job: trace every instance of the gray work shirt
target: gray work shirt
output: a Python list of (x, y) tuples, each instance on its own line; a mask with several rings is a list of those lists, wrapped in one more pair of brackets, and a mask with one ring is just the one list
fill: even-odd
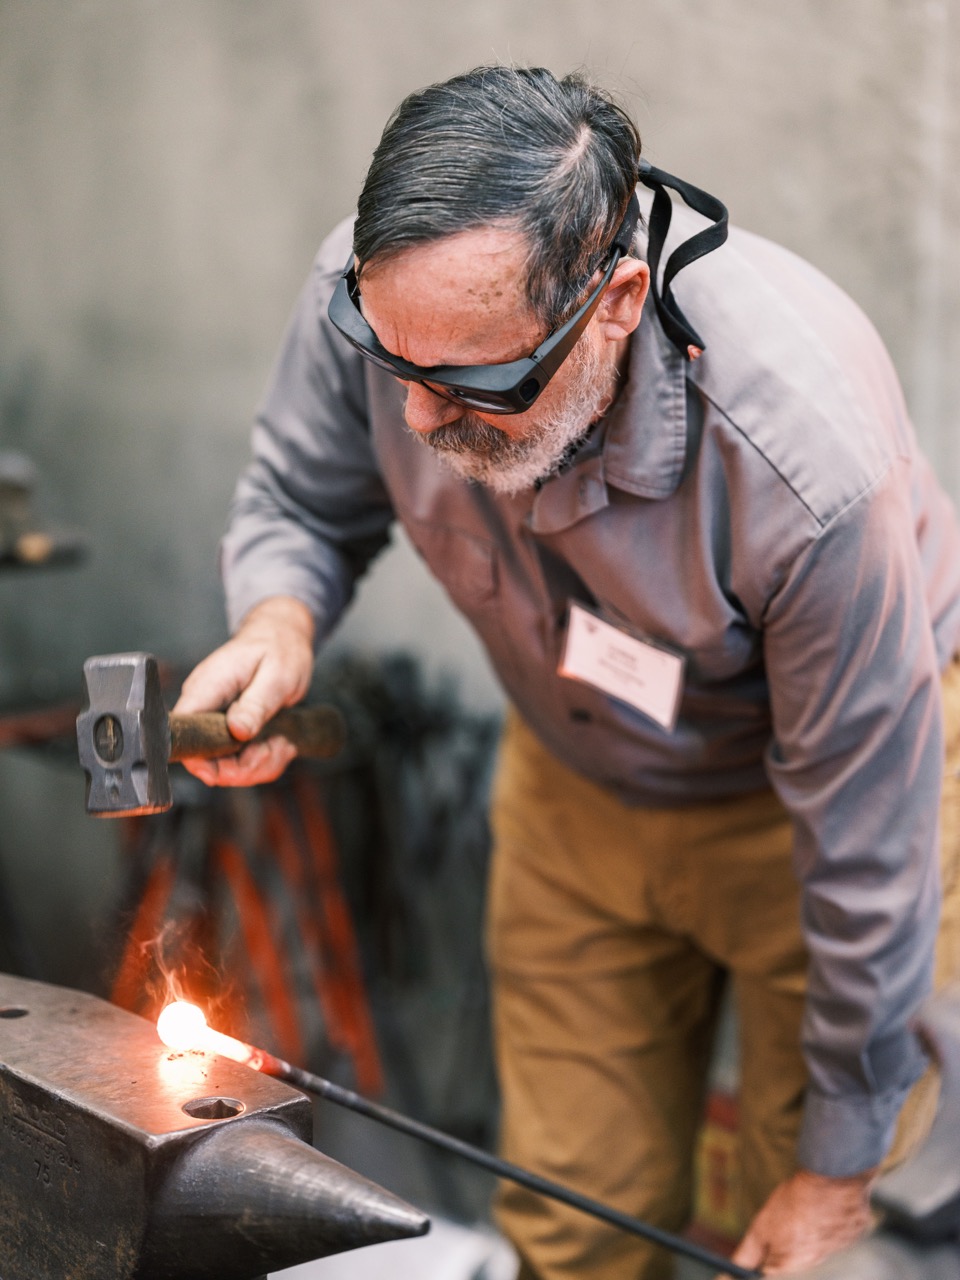
[[(681, 273), (674, 292), (708, 350), (690, 364), (667, 342), (649, 301), (631, 346), (628, 378), (613, 408), (565, 472), (512, 499), (456, 478), (402, 425), (403, 386), (356, 355), (326, 319), (328, 300), (350, 249), (350, 226), (345, 223), (324, 243), (300, 300), (254, 430), (254, 460), (239, 484), (221, 554), (232, 626), (263, 597), (289, 593), (308, 604), (324, 637), (348, 603), (356, 578), (385, 542), (394, 517), (483, 640), (507, 693), (548, 748), (562, 761), (634, 804), (677, 805), (774, 786), (793, 817), (803, 925), (811, 959), (803, 1044), (811, 1075), (798, 1158), (804, 1166), (835, 1177), (858, 1172), (883, 1157), (899, 1107), (924, 1062), (907, 1024), (930, 981), (939, 896), (937, 845), (943, 738), (938, 675), (960, 643), (960, 537), (952, 510), (919, 453), (890, 361), (875, 331), (847, 297), (808, 264), (760, 238), (734, 229), (727, 244)], [(679, 720), (670, 733), (627, 705), (556, 674), (568, 600), (585, 602), (613, 623), (685, 656)], [(688, 236), (700, 221), (678, 207), (671, 235)]]

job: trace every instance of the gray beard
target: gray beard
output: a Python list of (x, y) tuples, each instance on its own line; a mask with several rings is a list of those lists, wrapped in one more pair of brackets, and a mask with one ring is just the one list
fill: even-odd
[(555, 473), (570, 450), (583, 438), (609, 402), (611, 373), (596, 342), (580, 340), (568, 357), (574, 374), (561, 400), (552, 406), (522, 438), (512, 438), (484, 419), (467, 410), (458, 420), (424, 435), (414, 433), (420, 441), (435, 451), (447, 467), (462, 478), (482, 483), (498, 493), (512, 496)]

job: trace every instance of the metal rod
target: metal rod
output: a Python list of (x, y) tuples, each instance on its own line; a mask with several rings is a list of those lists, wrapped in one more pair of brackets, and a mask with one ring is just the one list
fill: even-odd
[(497, 1176), (516, 1183), (540, 1194), (556, 1200), (702, 1264), (722, 1274), (745, 1280), (759, 1276), (761, 1272), (745, 1268), (714, 1252), (527, 1170), (377, 1103), (258, 1049), (252, 1051), (250, 1062), (265, 1073), (282, 1079), (306, 1092), (320, 1097), (481, 1166)]

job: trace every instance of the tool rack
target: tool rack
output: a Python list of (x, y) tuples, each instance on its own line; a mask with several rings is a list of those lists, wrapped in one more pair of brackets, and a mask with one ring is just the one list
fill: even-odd
[[(86, 541), (78, 532), (42, 528), (32, 512), (32, 496), (37, 478), (36, 468), (29, 458), (17, 451), (0, 450), (0, 572), (8, 574), (79, 565), (86, 553)], [(0, 707), (0, 748), (50, 748), (70, 741), (79, 705), (79, 698), (54, 702), (25, 697), (9, 707)], [(0, 968), (27, 977), (40, 977), (38, 960), (13, 907), (3, 868), (3, 849), (0, 845)]]

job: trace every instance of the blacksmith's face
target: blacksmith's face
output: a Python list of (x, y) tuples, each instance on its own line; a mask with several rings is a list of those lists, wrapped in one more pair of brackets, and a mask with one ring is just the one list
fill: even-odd
[[(364, 313), (382, 345), (393, 354), (422, 367), (502, 363), (528, 356), (546, 336), (546, 328), (533, 313), (524, 291), (527, 252), (523, 239), (515, 230), (495, 226), (462, 232), (364, 266), (361, 283)], [(515, 493), (552, 474), (569, 447), (582, 437), (613, 400), (626, 346), (624, 325), (604, 325), (603, 302), (579, 340), (531, 409), (521, 414), (492, 415), (465, 408), (415, 382), (408, 383), (405, 418), (410, 430), (461, 476), (484, 483), (499, 492)], [(635, 309), (638, 322), (645, 288), (645, 265), (628, 259), (618, 267), (608, 291), (623, 300), (624, 291), (641, 295)]]

